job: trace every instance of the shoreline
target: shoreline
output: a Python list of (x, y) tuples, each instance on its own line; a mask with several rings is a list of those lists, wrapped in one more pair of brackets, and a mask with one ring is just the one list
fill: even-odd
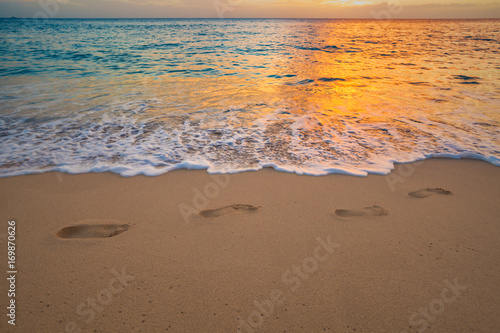
[[(413, 331), (446, 332), (495, 331), (500, 329), (500, 292), (500, 167), (479, 160), (434, 158), (412, 163), (397, 164), (390, 174), (361, 177), (339, 174), (304, 176), (267, 169), (233, 174), (209, 174), (204, 170), (175, 170), (156, 177), (143, 176), (125, 177), (110, 172), (72, 175), (56, 172), (0, 178), (2, 234), (7, 234), (7, 220), (15, 220), (17, 225), (17, 324), (14, 329), (5, 318), (0, 322), (0, 330), (8, 332), (95, 332), (122, 331), (145, 332), (228, 331), (255, 332), (299, 331), (364, 332), (409, 332)], [(6, 238), (2, 237), (0, 254), (6, 258)], [(0, 285), (5, 291), (9, 288), (5, 279)], [(0, 266), (6, 271), (6, 260)]]
[(57, 174), (78, 175), (106, 173), (115, 174), (125, 178), (135, 177), (139, 176), (154, 177), (162, 176), (168, 173), (180, 170), (193, 171), (204, 171), (211, 175), (231, 175), (250, 172), (258, 172), (262, 170), (270, 169), (277, 172), (284, 173), (293, 174), (301, 176), (310, 176), (317, 177), (333, 175), (345, 175), (359, 177), (365, 177), (371, 175), (377, 175), (386, 176), (393, 172), (395, 168), (400, 165), (418, 164), (428, 160), (471, 160), (484, 162), (494, 166), (500, 167), (500, 160), (494, 156), (487, 157), (474, 153), (466, 152), (468, 153), (456, 154), (440, 153), (407, 162), (401, 162), (389, 161), (394, 167), (383, 169), (380, 165), (378, 169), (358, 169), (353, 167), (339, 166), (320, 169), (316, 166), (311, 166), (307, 168), (299, 168), (291, 166), (280, 166), (273, 164), (264, 164), (255, 168), (239, 169), (228, 169), (223, 172), (215, 171), (210, 172), (211, 166), (199, 164), (194, 162), (183, 162), (177, 165), (164, 169), (158, 169), (152, 166), (139, 170), (130, 169), (123, 166), (109, 167), (105, 169), (101, 166), (96, 169), (89, 169), (85, 171), (74, 171), (79, 168), (73, 166), (69, 168), (64, 167), (53, 170), (38, 171), (34, 170), (26, 171), (20, 174), (14, 173), (4, 175), (0, 174), (0, 179), (5, 178), (53, 173)]

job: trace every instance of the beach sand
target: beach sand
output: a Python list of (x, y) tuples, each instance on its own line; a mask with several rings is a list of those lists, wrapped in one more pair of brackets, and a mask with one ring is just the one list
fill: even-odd
[(500, 332), (500, 168), (477, 160), (432, 159), (423, 162), (397, 165), (391, 175), (358, 177), (337, 174), (319, 177), (301, 176), (268, 170), (215, 176), (202, 171), (180, 170), (156, 177), (140, 176), (125, 178), (110, 173), (71, 175), (53, 172), (0, 179), (1, 269), (7, 271), (7, 221), (16, 220), (16, 327), (7, 324), (8, 280), (2, 279), (0, 332), (238, 332), (392, 332)]

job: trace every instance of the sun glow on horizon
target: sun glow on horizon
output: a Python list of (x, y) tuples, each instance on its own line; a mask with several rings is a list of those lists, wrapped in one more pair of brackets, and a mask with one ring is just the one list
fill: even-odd
[(0, 0), (0, 17), (13, 17), (84, 18), (395, 18), (399, 19), (420, 18), (500, 18), (500, 2), (496, 0), (356, 0), (274, 0), (270, 1), (256, 0), (118, 0), (27, 0), (20, 1), (9, 0)]

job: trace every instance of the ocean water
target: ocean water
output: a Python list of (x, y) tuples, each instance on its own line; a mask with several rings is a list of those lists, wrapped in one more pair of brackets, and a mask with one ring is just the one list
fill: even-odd
[(73, 173), (111, 171), (127, 176), (140, 174), (157, 175), (179, 168), (206, 168), (211, 174), (255, 170), (270, 166), (282, 171), (316, 175), (343, 173), (358, 175), (389, 173), (395, 162), (408, 162), (437, 156), (478, 158), (500, 166), (500, 20), (318, 20), (226, 19), (82, 20), (72, 19), (36, 20), (0, 19), (0, 177), (56, 170)]

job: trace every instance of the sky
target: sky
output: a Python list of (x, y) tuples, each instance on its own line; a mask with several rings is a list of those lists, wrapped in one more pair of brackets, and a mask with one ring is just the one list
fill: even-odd
[(16, 0), (0, 0), (0, 17), (4, 17), (81, 18), (360, 18), (393, 19), (415, 18), (419, 19), (432, 18), (500, 18), (500, 0), (272, 0), (268, 1), (260, 0)]

